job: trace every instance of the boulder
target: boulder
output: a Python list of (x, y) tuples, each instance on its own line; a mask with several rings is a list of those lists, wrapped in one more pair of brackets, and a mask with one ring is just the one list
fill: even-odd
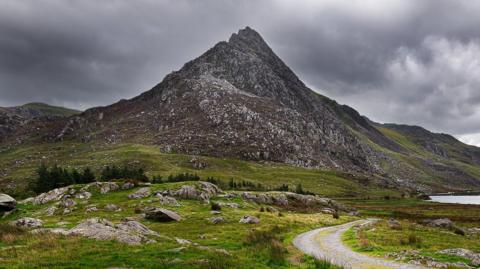
[(128, 198), (133, 199), (138, 199), (145, 198), (151, 195), (151, 189), (148, 187), (143, 187), (137, 190), (137, 191), (133, 193), (128, 195)]
[(113, 204), (108, 204), (106, 205), (105, 205), (104, 209), (107, 211), (121, 211), (121, 207), (120, 209), (117, 205)]
[(53, 216), (58, 208), (55, 206), (49, 206), (44, 212), (45, 216)]
[(449, 229), (454, 229), (455, 225), (454, 224), (450, 219), (446, 218), (441, 218), (443, 219), (436, 219), (427, 221), (427, 225), (433, 227)]
[(161, 208), (153, 208), (145, 211), (145, 218), (151, 220), (161, 222), (179, 221), (182, 219), (180, 215), (170, 210)]
[(10, 211), (14, 209), (16, 209), (15, 208), (17, 204), (16, 200), (10, 196), (6, 194), (0, 193), (0, 212)]
[(135, 186), (134, 184), (130, 182), (127, 182), (125, 183), (121, 186), (122, 191), (123, 190), (128, 190), (134, 188)]
[(250, 224), (257, 224), (261, 221), (256, 217), (248, 215), (245, 215), (247, 216), (243, 216), (240, 220), (239, 223)]
[(90, 192), (83, 190), (81, 190), (81, 191), (76, 194), (75, 193), (75, 198), (80, 199), (82, 199), (87, 200), (91, 198), (92, 194)]
[(398, 221), (392, 218), (390, 218), (387, 222), (387, 223), (389, 227), (389, 228), (393, 229), (398, 230), (402, 229), (401, 223)]
[(96, 218), (92, 218), (84, 221), (67, 232), (68, 235), (78, 235), (98, 240), (112, 240), (131, 245), (138, 245), (144, 242), (148, 243), (155, 242), (146, 236), (159, 236), (156, 232), (152, 231), (142, 224), (136, 221), (128, 220), (116, 225), (105, 219)]
[(223, 217), (212, 217), (214, 218), (210, 218), (210, 222), (213, 224), (217, 224), (221, 223), (225, 221)]
[(215, 196), (221, 192), (221, 189), (214, 184), (208, 182), (198, 181), (198, 186), (186, 185), (181, 186), (181, 188), (171, 193), (173, 194), (171, 195), (185, 199), (194, 199), (203, 201), (208, 202), (210, 198)]
[(78, 204), (75, 201), (69, 198), (65, 198), (67, 199), (63, 199), (60, 203), (60, 206), (67, 208), (72, 208), (76, 206)]
[(43, 224), (42, 220), (28, 217), (24, 217), (13, 222), (13, 226), (14, 225), (18, 227), (33, 228), (38, 228), (43, 226)]
[(98, 208), (95, 206), (91, 206), (93, 207), (88, 207), (86, 210), (87, 213), (96, 212), (98, 211)]
[(222, 207), (238, 208), (239, 208), (239, 204), (238, 203), (230, 202), (229, 203), (223, 202), (218, 202), (218, 205)]
[(37, 196), (33, 199), (33, 204), (38, 205), (46, 204), (47, 203), (53, 201), (59, 201), (64, 195), (68, 193), (71, 188), (70, 186), (66, 186), (68, 187), (57, 188), (52, 190), (45, 193), (43, 193)]
[(159, 200), (160, 204), (164, 205), (173, 206), (180, 206), (180, 205), (176, 199), (172, 197), (168, 196), (163, 196), (162, 194), (158, 193), (154, 196), (157, 197)]
[(118, 184), (114, 182), (93, 182), (84, 186), (81, 190), (82, 191), (88, 191), (92, 189), (96, 189), (98, 191), (103, 194), (113, 191), (118, 190), (119, 188)]

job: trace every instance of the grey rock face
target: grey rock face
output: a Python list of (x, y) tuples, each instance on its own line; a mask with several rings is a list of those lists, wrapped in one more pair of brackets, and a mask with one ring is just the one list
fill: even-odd
[(60, 203), (60, 206), (67, 208), (72, 208), (76, 206), (78, 204), (75, 201), (69, 198), (65, 198), (67, 199), (63, 199)]
[(182, 219), (180, 215), (170, 210), (161, 208), (152, 208), (154, 209), (150, 209), (145, 212), (145, 218), (151, 220), (161, 222), (179, 221)]
[(250, 224), (256, 224), (260, 223), (260, 220), (256, 217), (248, 215), (245, 216), (244, 216), (240, 219), (239, 223)]
[(42, 220), (33, 218), (26, 217), (17, 220), (13, 222), (14, 225), (18, 227), (33, 228), (38, 228), (43, 226), (43, 224)]
[(7, 211), (9, 211), (14, 210), (17, 204), (16, 200), (10, 196), (9, 195), (0, 193), (0, 212)]

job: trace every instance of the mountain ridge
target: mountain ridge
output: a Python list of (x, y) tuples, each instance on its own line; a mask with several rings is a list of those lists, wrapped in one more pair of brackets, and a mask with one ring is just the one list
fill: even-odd
[(239, 158), (247, 160), (280, 162), (298, 166), (330, 169), (369, 175), (379, 175), (396, 184), (419, 190), (480, 188), (479, 148), (468, 146), (455, 139), (447, 140), (429, 132), (408, 132), (408, 128), (372, 122), (347, 105), (342, 105), (309, 89), (275, 53), (255, 30), (247, 27), (231, 35), (228, 41), (221, 41), (200, 56), (186, 63), (180, 70), (170, 73), (156, 86), (134, 98), (120, 101), (108, 106), (92, 108), (78, 115), (60, 119), (42, 126), (36, 123), (20, 128), (15, 134), (19, 145), (31, 139), (32, 130), (40, 128), (43, 134), (39, 141), (50, 141), (73, 140), (88, 143), (120, 144), (132, 142), (157, 146), (164, 152)]

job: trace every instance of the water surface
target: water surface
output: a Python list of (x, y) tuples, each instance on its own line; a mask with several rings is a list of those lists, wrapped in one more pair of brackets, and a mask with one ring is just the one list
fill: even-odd
[(480, 195), (433, 195), (435, 196), (430, 196), (431, 200), (431, 201), (445, 203), (469, 204), (473, 204), (480, 205)]

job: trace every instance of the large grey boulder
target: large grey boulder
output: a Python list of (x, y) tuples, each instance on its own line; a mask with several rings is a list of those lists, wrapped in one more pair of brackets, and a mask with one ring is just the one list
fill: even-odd
[(170, 210), (161, 208), (152, 208), (145, 211), (145, 218), (151, 220), (160, 222), (164, 222), (179, 221), (182, 219), (180, 215)]
[(12, 224), (18, 227), (31, 228), (38, 228), (43, 226), (43, 224), (42, 220), (28, 217), (25, 217), (12, 222)]
[(9, 211), (14, 210), (17, 204), (17, 203), (15, 199), (10, 196), (9, 195), (0, 193), (0, 212)]
[(133, 199), (138, 199), (145, 198), (151, 195), (151, 189), (148, 187), (143, 187), (133, 193), (128, 195), (128, 198)]
[(112, 240), (131, 245), (138, 245), (145, 242), (145, 243), (156, 242), (146, 236), (158, 236), (158, 234), (139, 222), (131, 220), (126, 220), (121, 223), (116, 225), (105, 219), (96, 218), (92, 218), (84, 221), (68, 231), (63, 233), (69, 235), (78, 235), (98, 240)]

